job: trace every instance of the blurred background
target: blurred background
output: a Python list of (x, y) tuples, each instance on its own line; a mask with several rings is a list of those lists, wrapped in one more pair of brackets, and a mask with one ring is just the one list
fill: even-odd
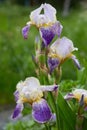
[[(39, 7), (40, 4), (45, 2), (50, 4), (56, 8), (57, 12), (57, 17), (63, 26), (63, 29), (62, 36), (66, 36), (72, 40), (74, 44), (74, 46), (78, 47), (78, 52), (75, 52), (75, 54), (79, 60), (81, 64), (81, 66), (86, 68), (85, 71), (87, 75), (87, 1), (85, 0), (0, 0), (0, 111), (3, 111), (4, 109), (8, 109), (14, 106), (14, 100), (13, 93), (15, 90), (16, 85), (18, 81), (23, 80), (28, 76), (35, 76), (35, 74), (34, 69), (35, 69), (34, 65), (32, 61), (32, 54), (34, 54), (34, 43), (37, 32), (36, 28), (32, 27), (30, 30), (29, 36), (28, 40), (24, 40), (21, 33), (21, 29), (25, 26), (27, 21), (29, 21), (29, 15), (31, 11), (38, 7)], [(71, 60), (69, 60), (62, 65), (63, 71), (63, 75), (62, 80), (69, 79), (76, 80), (77, 76), (76, 77), (77, 70), (75, 66), (73, 65)]]

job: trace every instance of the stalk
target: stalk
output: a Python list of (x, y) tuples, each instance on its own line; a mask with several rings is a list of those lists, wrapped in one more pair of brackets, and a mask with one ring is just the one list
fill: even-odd
[(51, 126), (49, 124), (45, 123), (45, 126), (46, 130), (51, 130)]

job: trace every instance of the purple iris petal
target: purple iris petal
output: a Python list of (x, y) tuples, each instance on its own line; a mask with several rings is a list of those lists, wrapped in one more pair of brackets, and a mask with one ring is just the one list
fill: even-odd
[(74, 62), (74, 63), (78, 69), (82, 69), (81, 68), (80, 64), (77, 58), (73, 55), (72, 57), (71, 57)]
[(28, 26), (23, 27), (22, 32), (22, 34), (25, 40), (26, 39), (28, 38), (28, 34), (30, 27), (30, 25), (26, 25)]
[(79, 102), (80, 106), (83, 106), (84, 104), (84, 96), (83, 93)]
[(53, 23), (52, 30), (55, 35), (59, 35), (57, 36), (60, 37), (62, 30), (63, 26), (61, 25), (59, 21), (57, 21), (54, 25)]
[(53, 58), (49, 57), (47, 63), (48, 61), (48, 66), (50, 70), (50, 73), (52, 73), (56, 67), (57, 67), (59, 63), (58, 58)]
[(74, 97), (73, 93), (67, 93), (69, 94), (65, 95), (64, 99), (66, 100), (70, 100), (70, 99), (74, 98)]
[(19, 117), (23, 109), (23, 104), (19, 103), (21, 104), (17, 104), (12, 116), (13, 119), (15, 119)]
[(87, 111), (87, 106), (83, 109), (86, 111)]
[(61, 25), (59, 21), (55, 22), (52, 26), (46, 27), (41, 27), (40, 30), (40, 34), (43, 42), (45, 46), (48, 46), (51, 42), (55, 35), (59, 35), (57, 36), (60, 37), (62, 30), (63, 26)]
[(40, 30), (40, 34), (43, 42), (45, 46), (48, 46), (51, 42), (55, 35), (53, 31), (52, 32), (52, 27), (49, 27), (45, 28), (41, 27)]
[(56, 114), (54, 114), (56, 113), (52, 114), (50, 121), (50, 123), (56, 122)]
[(53, 91), (56, 91), (58, 89), (58, 85), (55, 85)]
[(32, 108), (33, 108), (32, 112), (32, 116), (36, 122), (40, 123), (44, 123), (49, 121), (51, 119), (52, 113), (49, 106), (48, 105), (46, 101), (47, 100), (41, 99), (40, 101), (36, 102), (33, 103)]
[(16, 103), (18, 101), (19, 97), (19, 91), (17, 89), (14, 93)]

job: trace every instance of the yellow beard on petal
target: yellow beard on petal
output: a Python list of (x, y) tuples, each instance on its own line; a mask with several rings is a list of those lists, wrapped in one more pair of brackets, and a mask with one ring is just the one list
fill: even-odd
[(27, 98), (22, 95), (21, 95), (20, 99), (21, 99), (23, 103), (28, 103), (32, 105), (32, 103), (37, 101), (41, 99), (43, 97), (43, 93), (41, 91), (36, 98), (35, 96), (31, 94), (32, 95), (28, 98)]
[(58, 58), (58, 59), (60, 62), (60, 64), (64, 64), (62, 63), (64, 62), (72, 56), (72, 54), (71, 53), (65, 56), (67, 57), (64, 58), (61, 56), (55, 53), (50, 53), (49, 52), (48, 57), (53, 58)]
[[(82, 96), (82, 94), (80, 93), (74, 93), (75, 100), (76, 98), (79, 102)], [(87, 96), (84, 96), (84, 103), (87, 104)]]
[(32, 25), (38, 27), (36, 28), (44, 27), (48, 27), (52, 26), (55, 22), (44, 23), (40, 24), (37, 25), (34, 21), (31, 21), (27, 22), (27, 25)]
[(39, 26), (35, 25), (39, 28), (42, 27), (49, 27), (53, 25), (55, 23), (49, 22), (51, 23), (45, 23), (37, 25)]

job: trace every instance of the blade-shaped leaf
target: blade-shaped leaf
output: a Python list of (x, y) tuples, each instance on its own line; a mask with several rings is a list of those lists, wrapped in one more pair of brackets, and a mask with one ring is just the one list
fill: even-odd
[(59, 114), (62, 119), (62, 122), (64, 123), (62, 123), (64, 127), (63, 128), (62, 130), (75, 130), (76, 121), (76, 117), (75, 114), (70, 107), (66, 101), (63, 97), (61, 93), (59, 92), (58, 94), (57, 105), (59, 112)]
[(84, 119), (82, 129), (83, 130), (87, 130), (87, 119), (85, 117)]

